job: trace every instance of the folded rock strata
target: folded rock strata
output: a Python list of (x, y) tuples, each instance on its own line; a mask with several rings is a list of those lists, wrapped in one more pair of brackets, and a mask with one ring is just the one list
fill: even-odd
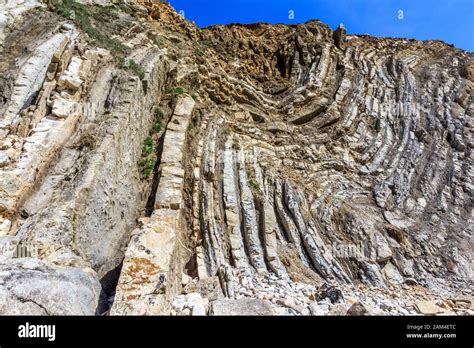
[[(177, 14), (168, 4), (148, 1), (67, 1), (55, 6), (38, 3), (0, 10), (0, 244), (5, 248), (0, 263), (0, 314), (303, 314), (352, 313), (359, 306), (365, 313), (412, 314), (419, 312), (417, 302), (431, 300), (437, 312), (472, 313), (472, 309), (448, 299), (472, 295), (472, 175), (472, 127), (474, 72), (473, 54), (440, 42), (350, 35), (342, 25), (335, 32), (318, 20), (296, 25), (236, 24), (200, 29)], [(83, 22), (63, 17), (67, 6), (90, 18), (91, 31)], [(328, 284), (344, 293), (335, 303), (319, 296)], [(27, 255), (17, 255), (22, 246), (28, 249)], [(20, 287), (14, 287), (11, 279), (18, 279)], [(46, 284), (54, 284), (54, 294)]]

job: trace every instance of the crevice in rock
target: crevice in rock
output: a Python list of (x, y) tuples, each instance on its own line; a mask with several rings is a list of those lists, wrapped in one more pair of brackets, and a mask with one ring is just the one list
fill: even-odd
[(18, 300), (23, 303), (32, 303), (40, 308), (44, 311), (46, 315), (51, 315), (51, 314), (46, 307), (34, 300), (29, 298), (25, 298), (21, 296), (14, 294), (13, 294), (17, 300)]
[(161, 173), (160, 168), (162, 152), (163, 152), (163, 145), (166, 132), (167, 131), (163, 131), (159, 138), (157, 148), (156, 146), (157, 159), (153, 171), (153, 177), (151, 186), (150, 193), (147, 200), (145, 210), (145, 216), (150, 217), (154, 210), (155, 205), (155, 201), (157, 190), (160, 180)]
[(100, 280), (102, 288), (99, 298), (99, 304), (98, 302), (97, 313), (99, 315), (108, 315), (111, 308), (113, 304), (116, 289), (119, 279), (121, 271), (123, 264), (123, 259), (118, 266), (106, 273)]

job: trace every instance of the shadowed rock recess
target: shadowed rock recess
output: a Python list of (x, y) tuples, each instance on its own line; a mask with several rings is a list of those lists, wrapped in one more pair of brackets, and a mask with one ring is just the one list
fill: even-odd
[(296, 25), (248, 24), (220, 25), (202, 29), (180, 17), (168, 4), (155, 2), (40, 0), (14, 6), (0, 5), (0, 314), (197, 315), (281, 315), (474, 314), (472, 297), (473, 223), (473, 126), (474, 55), (439, 41), (421, 41), (347, 34), (343, 26), (334, 31), (318, 20)]

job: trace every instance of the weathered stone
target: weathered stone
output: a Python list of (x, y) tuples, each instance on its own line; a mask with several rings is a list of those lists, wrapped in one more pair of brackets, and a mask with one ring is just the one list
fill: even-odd
[(329, 311), (329, 307), (328, 305), (322, 306), (317, 303), (318, 302), (312, 302), (309, 307), (311, 314), (312, 315), (316, 316), (320, 316), (327, 315), (328, 311)]
[(1, 275), (0, 282), (0, 313), (4, 315), (84, 315), (95, 315), (101, 287), (96, 274), (91, 270), (83, 270), (76, 268), (59, 268), (53, 267), (41, 261), (29, 258), (15, 259), (0, 258), (0, 271)]
[(342, 316), (347, 315), (348, 309), (347, 311), (346, 305), (342, 304), (337, 304), (333, 306), (332, 306), (328, 313), (328, 315), (335, 316)]
[(386, 264), (382, 270), (382, 271), (388, 282), (397, 285), (401, 284), (405, 281), (404, 280), (403, 276), (399, 273), (398, 269), (390, 262)]
[(196, 285), (196, 290), (203, 296), (207, 298), (212, 301), (217, 299), (223, 297), (223, 293), (221, 287), (218, 277), (214, 276), (215, 277), (210, 277), (202, 279), (199, 279)]
[(349, 309), (348, 308), (347, 315), (356, 316), (363, 316), (368, 314), (368, 311), (366, 307), (361, 303), (357, 302), (358, 303), (354, 303)]
[(163, 145), (163, 154), (161, 158), (162, 172), (160, 180), (161, 184), (158, 188), (156, 195), (155, 204), (155, 208), (162, 208), (179, 209), (182, 204), (182, 193), (183, 177), (182, 164), (184, 148), (183, 148), (186, 136), (185, 134), (190, 121), (191, 115), (195, 102), (191, 97), (185, 97), (179, 99), (170, 123), (167, 129)]
[(473, 299), (470, 297), (464, 296), (458, 296), (460, 297), (453, 298), (452, 301), (454, 305), (454, 306), (464, 308), (471, 308), (473, 304)]
[[(166, 298), (175, 287), (167, 284), (173, 268), (173, 258), (178, 247), (177, 241), (181, 227), (182, 188), (183, 182), (182, 174), (177, 176), (175, 171), (171, 171), (162, 174), (155, 201), (155, 209), (148, 223), (134, 231), (132, 239), (127, 248), (112, 311), (113, 314), (130, 314), (134, 313), (143, 314), (166, 314), (170, 306)], [(179, 99), (171, 121), (177, 121), (172, 129), (168, 129), (165, 136), (163, 149), (167, 154), (162, 156), (161, 162), (175, 169), (182, 169), (182, 159), (185, 134), (195, 102), (190, 96)], [(154, 293), (162, 296), (156, 296), (153, 300), (143, 295)], [(151, 273), (148, 279), (144, 278), (147, 272)], [(143, 272), (137, 277), (137, 269)], [(140, 286), (135, 285), (138, 281)]]
[(61, 98), (56, 98), (58, 99), (55, 99), (52, 105), (52, 114), (57, 117), (62, 118), (66, 118), (70, 116), (74, 116), (77, 112), (77, 103), (69, 101), (65, 99)]
[[(0, 244), (13, 239), (43, 246), (36, 257), (52, 268), (51, 273), (93, 269), (93, 279), (102, 278), (102, 297), (96, 299), (100, 314), (206, 314), (209, 300), (224, 301), (223, 296), (243, 304), (252, 299), (260, 302), (246, 311), (295, 315), (336, 313), (361, 312), (360, 303), (372, 314), (416, 314), (412, 304), (422, 299), (442, 303), (469, 287), (472, 263), (466, 241), (473, 231), (467, 208), (471, 200), (470, 165), (473, 75), (472, 54), (437, 41), (424, 42), (394, 38), (373, 38), (363, 35), (347, 35), (342, 25), (334, 31), (317, 20), (292, 26), (266, 24), (218, 26), (198, 30), (163, 2), (115, 6), (100, 14), (105, 26), (94, 20), (94, 28), (118, 47), (127, 46), (128, 69), (118, 65), (112, 55), (82, 34), (81, 27), (51, 11), (29, 12), (31, 1), (0, 11), (0, 48), (2, 55), (0, 89)], [(462, 315), (472, 313), (472, 301), (454, 301), (443, 310)], [(80, 281), (70, 285), (86, 297), (91, 293)], [(109, 0), (80, 0), (86, 4), (109, 4)], [(18, 305), (39, 312), (36, 304)], [(153, 146), (143, 146), (147, 136), (153, 139)], [(225, 310), (238, 315), (237, 305)], [(48, 299), (45, 309), (57, 307)], [(60, 295), (62, 309), (67, 296)], [(429, 113), (418, 106), (430, 105)]]
[(419, 313), (424, 314), (431, 315), (440, 313), (444, 311), (441, 307), (437, 306), (434, 302), (428, 300), (426, 301), (420, 301), (415, 304), (416, 308)]
[(6, 152), (4, 151), (0, 151), (0, 168), (4, 167), (10, 164), (10, 160)]
[(5, 219), (1, 217), (0, 218), (0, 237), (8, 234), (10, 230), (11, 226), (11, 222), (9, 219)]
[(230, 300), (232, 299), (222, 299), (211, 302), (211, 309), (210, 311), (211, 315), (273, 315), (274, 313), (271, 306), (268, 302), (262, 300), (242, 298), (243, 299)]

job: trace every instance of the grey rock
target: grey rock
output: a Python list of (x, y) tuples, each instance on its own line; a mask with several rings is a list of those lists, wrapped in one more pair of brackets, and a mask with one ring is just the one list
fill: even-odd
[(335, 316), (343, 316), (347, 314), (348, 310), (345, 304), (337, 304), (333, 306), (332, 306), (328, 313), (328, 315)]
[(192, 308), (192, 316), (204, 316), (206, 315), (206, 311), (204, 305), (200, 304), (195, 304)]
[(86, 271), (78, 268), (68, 268), (54, 267), (42, 261), (30, 258), (12, 259), (0, 258), (0, 314), (7, 315), (95, 315), (98, 303), (101, 287), (96, 274), (91, 270)]
[(10, 164), (10, 160), (8, 156), (4, 151), (0, 151), (0, 168), (4, 167)]
[(367, 315), (368, 313), (368, 311), (366, 307), (361, 303), (357, 302), (358, 303), (354, 303), (349, 309), (348, 308), (347, 315), (354, 316), (360, 316)]
[(221, 299), (211, 302), (210, 314), (219, 316), (226, 315), (248, 315), (252, 316), (259, 315), (273, 315), (274, 312), (269, 302), (262, 300), (246, 298), (243, 298), (234, 300), (228, 299)]

